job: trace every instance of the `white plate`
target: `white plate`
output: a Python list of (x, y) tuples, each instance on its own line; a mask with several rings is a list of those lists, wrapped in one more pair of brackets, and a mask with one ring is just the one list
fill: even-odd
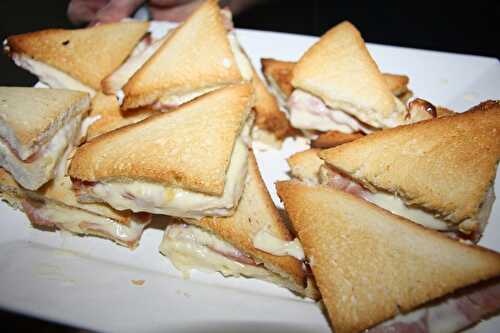
[[(326, 319), (315, 303), (298, 298), (286, 290), (262, 281), (240, 278), (224, 278), (217, 274), (193, 273), (191, 280), (185, 280), (158, 251), (163, 230), (150, 228), (145, 231), (140, 245), (134, 252), (106, 240), (90, 237), (77, 237), (58, 232), (43, 232), (31, 227), (24, 215), (0, 203), (0, 307), (63, 323), (100, 331), (143, 332), (167, 331), (176, 332), (330, 332)], [(371, 52), (383, 72), (407, 74), (411, 78), (410, 85), (415, 95), (461, 112), (485, 99), (500, 99), (500, 64), (496, 59), (376, 45), (368, 45)], [(246, 30), (239, 30), (237, 36), (259, 69), (261, 56), (287, 60), (296, 60), (317, 38), (306, 36)], [(264, 179), (276, 203), (281, 206), (277, 199), (273, 184), (277, 179), (287, 179), (285, 158), (294, 152), (306, 148), (302, 142), (289, 140), (281, 151), (256, 152)], [(481, 245), (500, 251), (500, 205), (497, 201)], [(488, 332), (498, 331), (500, 318), (496, 317), (475, 327), (473, 331)], [(142, 286), (133, 285), (132, 280), (145, 280)], [(494, 188), (500, 194), (498, 180)]]

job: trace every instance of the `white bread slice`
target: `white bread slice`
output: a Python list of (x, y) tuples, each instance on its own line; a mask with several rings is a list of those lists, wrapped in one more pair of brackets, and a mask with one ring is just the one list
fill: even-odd
[[(296, 62), (285, 61), (269, 58), (261, 58), (262, 71), (269, 84), (277, 88), (282, 95), (286, 98), (292, 94), (294, 88), (291, 83), (292, 79), (292, 73)], [(390, 91), (404, 102), (412, 95), (411, 91), (408, 89), (409, 77), (405, 75), (385, 73), (382, 73), (385, 81)]]
[(87, 142), (103, 134), (125, 126), (139, 122), (151, 116), (159, 113), (159, 111), (148, 109), (150, 108), (139, 108), (134, 110), (130, 110), (125, 113), (120, 110), (120, 106), (115, 96), (105, 95), (102, 93), (97, 93), (92, 101), (89, 116), (97, 119), (89, 128), (87, 132)]
[(311, 186), (295, 181), (277, 183), (278, 194), (281, 198), (302, 243), (335, 331), (339, 333), (363, 331), (402, 312), (406, 313), (427, 302), (448, 294), (456, 290), (500, 275), (500, 254), (481, 247), (462, 243), (398, 217), (350, 194), (323, 186)]
[(411, 206), (422, 208), (440, 216), (450, 223), (458, 224), (477, 217), (489, 189), (494, 181), (500, 154), (500, 102), (489, 101), (479, 105), (464, 113), (431, 120), (374, 133), (358, 140), (321, 152), (320, 157), (333, 168), (361, 183), (373, 191), (382, 190), (395, 194)]
[(228, 39), (222, 16), (216, 0), (208, 0), (202, 5), (184, 22), (169, 35), (167, 39), (153, 56), (130, 79), (124, 87), (125, 97), (122, 108), (129, 109), (153, 104), (160, 99), (166, 100), (188, 94), (198, 95), (217, 88), (242, 81), (240, 73)]
[[(244, 191), (235, 213), (231, 217), (204, 218), (200, 220), (184, 219), (186, 223), (193, 224), (215, 235), (220, 239), (230, 244), (246, 255), (252, 258), (257, 264), (271, 272), (267, 279), (272, 282), (289, 289), (303, 296), (317, 298), (317, 292), (311, 282), (307, 283), (307, 278), (300, 261), (290, 256), (277, 256), (260, 250), (254, 247), (253, 240), (259, 231), (266, 230), (278, 239), (290, 242), (293, 238), (283, 221), (270, 196), (260, 174), (254, 154), (250, 151), (248, 163), (248, 176)], [(171, 257), (174, 262), (176, 257)]]
[(207, 194), (221, 196), (224, 190), (226, 171), (229, 165), (233, 148), (253, 105), (253, 90), (251, 84), (238, 84), (214, 91), (184, 105), (174, 111), (150, 117), (140, 122), (100, 136), (79, 148), (74, 155), (69, 171), (69, 176), (85, 181), (129, 182), (133, 180), (152, 182)]
[(81, 121), (89, 109), (90, 97), (87, 93), (65, 90), (7, 87), (0, 87), (0, 165), (8, 170), (23, 187), (34, 190), (38, 188), (53, 177), (56, 167), (63, 154), (79, 135)]
[(296, 153), (290, 156), (287, 160), (287, 162), (290, 168), (290, 172), (291, 176), (311, 185), (318, 185), (320, 182), (319, 175), (319, 171), (320, 167), (325, 163), (319, 156), (321, 149), (316, 148), (312, 148), (307, 150)]
[[(111, 239), (122, 245), (132, 248), (137, 245), (143, 229), (149, 223), (150, 217), (145, 216), (139, 217), (130, 211), (116, 211), (107, 205), (98, 203), (81, 203), (76, 200), (76, 196), (72, 189), (71, 180), (66, 176), (53, 179), (37, 191), (25, 190), (18, 185), (8, 172), (0, 167), (0, 198), (4, 199), (14, 208), (24, 211), (33, 224), (49, 227), (53, 225), (77, 234), (87, 234)], [(45, 206), (45, 216), (40, 216), (40, 209)], [(29, 212), (29, 207), (38, 213)]]
[(25, 160), (30, 156), (41, 146), (47, 143), (62, 126), (72, 118), (86, 111), (90, 102), (89, 96), (85, 93), (68, 90), (27, 88), (23, 87), (0, 87), (0, 136), (11, 148), (15, 150), (21, 159)]
[(354, 116), (363, 122), (377, 128), (393, 127), (405, 123), (406, 110), (403, 104), (393, 96), (375, 62), (371, 57), (359, 32), (351, 23), (345, 21), (335, 26), (322, 36), (318, 42), (308, 49), (294, 67), (292, 83), (295, 89), (300, 89), (320, 98), (332, 109), (339, 109)]
[(51, 29), (7, 37), (6, 45), (7, 52), (12, 55), (25, 55), (35, 60), (53, 67), (67, 74), (75, 79), (97, 91), (101, 89), (101, 81), (119, 67), (128, 56), (146, 32), (149, 26), (149, 22), (143, 22), (127, 20), (122, 22), (102, 24), (89, 28), (72, 30), (56, 29)]

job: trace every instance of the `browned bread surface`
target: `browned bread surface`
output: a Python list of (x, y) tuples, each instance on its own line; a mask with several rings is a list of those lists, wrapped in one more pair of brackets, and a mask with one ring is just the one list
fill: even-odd
[(333, 167), (363, 183), (369, 188), (376, 188), (395, 193), (408, 203), (437, 212), (448, 220), (457, 223), (476, 216), (488, 190), (494, 180), (500, 155), (500, 102), (489, 101), (471, 109), (467, 112), (453, 116), (444, 117), (374, 133), (352, 142), (321, 152), (320, 157)]
[(500, 254), (483, 248), (455, 241), (441, 234), (398, 217), (350, 194), (323, 186), (308, 186), (297, 181), (277, 183), (278, 194), (281, 198), (302, 243), (329, 314), (335, 332), (359, 332), (396, 315), (401, 311), (405, 313), (420, 305), (459, 289), (500, 275)]
[[(27, 149), (37, 144), (42, 144), (48, 142), (59, 129), (63, 126), (65, 122), (87, 110), (90, 98), (86, 93), (68, 90), (58, 89), (44, 89), (17, 87), (0, 87), (0, 126), (2, 132), (7, 131), (11, 132), (15, 137), (14, 141), (9, 143), (12, 147), (17, 150)], [(85, 104), (78, 108), (74, 106), (82, 103)]]
[(86, 181), (112, 181), (135, 180), (161, 183), (167, 186), (177, 186), (190, 191), (196, 191), (213, 195), (222, 195), (225, 183), (225, 177), (232, 153), (235, 141), (240, 134), (243, 125), (253, 105), (253, 89), (250, 83), (235, 85), (220, 89), (200, 97), (171, 112), (150, 117), (138, 123), (130, 125), (102, 135), (80, 147), (74, 155), (69, 171), (69, 176)]
[(125, 99), (122, 108), (128, 109), (152, 104), (163, 95), (180, 95), (206, 88), (219, 87), (241, 81), (242, 79), (229, 43), (220, 10), (215, 0), (208, 0), (201, 6), (183, 23), (170, 34), (167, 39), (159, 49), (132, 77), (124, 87)]
[(101, 81), (119, 67), (132, 51), (136, 45), (146, 32), (149, 26), (149, 22), (125, 21), (121, 22), (102, 24), (89, 28), (72, 30), (50, 29), (18, 35), (10, 36), (7, 41), (12, 53), (26, 54), (34, 59), (50, 65), (66, 73), (85, 84), (97, 90), (101, 89)]
[(89, 116), (92, 117), (99, 117), (99, 119), (90, 126), (87, 132), (87, 140), (89, 141), (100, 135), (111, 131), (140, 121), (158, 113), (159, 111), (152, 110), (148, 108), (140, 108), (123, 112), (120, 110), (120, 106), (115, 96), (109, 96), (99, 92), (93, 99)]
[(351, 142), (364, 136), (364, 134), (360, 132), (350, 133), (344, 133), (336, 131), (331, 131), (322, 133), (315, 139), (311, 141), (311, 148), (330, 148), (338, 146), (346, 143)]
[(257, 249), (253, 245), (252, 241), (255, 235), (262, 229), (266, 229), (276, 237), (290, 242), (293, 238), (284, 223), (269, 194), (260, 174), (254, 155), (250, 152), (248, 176), (243, 194), (234, 215), (230, 217), (220, 218), (207, 217), (200, 220), (186, 220), (186, 222), (197, 225), (216, 234), (256, 260), (263, 263), (267, 268), (290, 280), (289, 288), (303, 293), (306, 286), (305, 274), (299, 260), (289, 256), (275, 256)]

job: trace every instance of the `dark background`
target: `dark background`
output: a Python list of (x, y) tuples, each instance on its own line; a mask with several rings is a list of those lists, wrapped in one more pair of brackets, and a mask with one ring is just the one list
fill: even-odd
[[(320, 36), (332, 26), (346, 19), (350, 20), (362, 33), (365, 40), (369, 42), (460, 53), (500, 57), (500, 43), (498, 39), (500, 28), (500, 1), (485, 1), (481, 0), (469, 1), (386, 1), (322, 0), (304, 1), (266, 0), (234, 18), (235, 27), (296, 33)], [(28, 32), (50, 27), (73, 28), (66, 16), (67, 0), (0, 0), (0, 40), (12, 34)], [(16, 331), (32, 331), (34, 326), (40, 332), (74, 332), (74, 329), (0, 311), (0, 320), (13, 326)], [(0, 56), (0, 85), (17, 85), (30, 86), (36, 82), (35, 77), (17, 67), (5, 56)]]

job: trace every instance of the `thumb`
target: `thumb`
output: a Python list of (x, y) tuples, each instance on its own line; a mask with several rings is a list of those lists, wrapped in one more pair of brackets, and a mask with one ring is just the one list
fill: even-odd
[(94, 24), (100, 22), (104, 23), (120, 21), (120, 20), (129, 16), (145, 1), (143, 0), (111, 0), (107, 5), (97, 12)]

